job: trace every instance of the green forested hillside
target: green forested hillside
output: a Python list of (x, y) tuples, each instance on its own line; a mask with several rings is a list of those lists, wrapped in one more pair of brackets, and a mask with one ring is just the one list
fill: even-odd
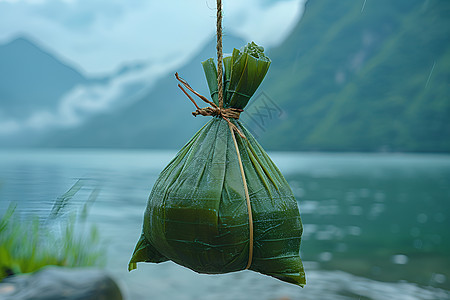
[[(450, 152), (450, 0), (340, 0), (308, 0), (304, 15), (290, 35), (281, 45), (269, 51), (272, 63), (267, 77), (242, 116), (242, 120), (267, 150), (309, 151), (383, 151), (416, 152)], [(200, 62), (214, 56), (215, 41), (213, 40), (184, 66), (170, 72), (156, 83), (155, 88), (128, 107), (110, 114), (101, 115), (80, 127), (51, 133), (38, 146), (88, 147), (179, 148), (209, 119), (191, 117), (192, 105), (178, 88), (173, 73), (178, 70), (199, 92), (207, 95), (207, 88)], [(225, 44), (226, 51), (230, 52), (232, 47), (240, 48), (245, 42), (229, 37)]]
[(277, 122), (272, 122), (260, 137), (261, 143), (269, 149), (280, 150), (370, 151), (393, 151), (450, 152), (450, 0), (387, 0), (367, 1), (363, 10), (363, 1), (309, 0), (303, 17), (288, 39), (270, 54), (273, 64), (262, 88), (284, 110), (285, 116)]

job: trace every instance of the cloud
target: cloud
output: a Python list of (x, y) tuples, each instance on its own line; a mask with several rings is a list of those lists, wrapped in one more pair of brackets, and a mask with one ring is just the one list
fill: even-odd
[[(155, 61), (173, 58), (186, 58), (193, 54), (215, 31), (215, 0), (197, 1), (175, 0), (169, 1), (151, 0), (147, 1), (133, 0), (9, 0), (0, 0), (0, 40), (4, 41), (22, 33), (30, 35), (48, 48), (52, 49), (67, 61), (74, 63), (87, 73), (107, 73), (113, 71), (126, 62), (137, 60), (150, 60)], [(253, 0), (229, 0), (224, 3), (225, 33), (241, 35), (249, 40), (254, 40), (266, 46), (273, 46), (283, 39), (295, 23), (302, 11), (300, 5), (304, 0), (264, 1)]]
[[(74, 127), (82, 123), (88, 118), (99, 113), (114, 109), (118, 109), (128, 104), (124, 102), (124, 98), (131, 102), (153, 87), (153, 83), (157, 81), (156, 79), (166, 72), (167, 68), (173, 68), (178, 62), (178, 60), (168, 64), (154, 64), (125, 73), (112, 79), (108, 82), (104, 84), (90, 85), (80, 85), (75, 87), (62, 97), (57, 108), (53, 110), (39, 110), (34, 112), (26, 118), (22, 119), (16, 119), (8, 118), (0, 112), (0, 137), (9, 137), (22, 132), (37, 132), (55, 128), (68, 127)], [(129, 89), (131, 86), (139, 88)]]

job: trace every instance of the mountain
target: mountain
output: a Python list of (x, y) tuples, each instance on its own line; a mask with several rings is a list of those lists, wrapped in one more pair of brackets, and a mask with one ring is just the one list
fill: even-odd
[(146, 79), (155, 78), (159, 76), (158, 68), (148, 62), (142, 61), (124, 64), (117, 71), (102, 77), (86, 77), (74, 67), (59, 58), (35, 41), (26, 37), (20, 37), (0, 46), (0, 147), (27, 147), (45, 144), (48, 136), (61, 132), (67, 132), (99, 114), (108, 111), (120, 110), (139, 98), (143, 91), (151, 88)]
[[(79, 128), (61, 130), (48, 136), (38, 146), (55, 147), (93, 147), (104, 148), (108, 147), (153, 148), (180, 148), (208, 119), (200, 117), (194, 118), (190, 113), (196, 109), (189, 100), (178, 88), (174, 73), (177, 72), (191, 84), (200, 94), (209, 95), (201, 62), (211, 57), (215, 57), (215, 39), (211, 39), (188, 63), (176, 70), (172, 70), (154, 82), (152, 89), (130, 105), (119, 110), (98, 115)], [(231, 53), (233, 46), (245, 44), (241, 39), (231, 36), (224, 36), (224, 53)], [(198, 105), (203, 107), (208, 105), (198, 99)]]
[(273, 63), (262, 88), (284, 112), (284, 118), (272, 123), (260, 137), (260, 142), (268, 148), (275, 150), (365, 151), (450, 152), (450, 12), (450, 1), (440, 0), (389, 0), (367, 1), (364, 8), (360, 1), (309, 0), (302, 19), (285, 42), (269, 53)]
[[(309, 0), (302, 18), (282, 45), (268, 51), (272, 64), (266, 79), (242, 115), (242, 120), (267, 150), (325, 151), (450, 152), (450, 39), (450, 0), (401, 0), (355, 1)], [(173, 74), (177, 70), (200, 94), (209, 95), (200, 62), (215, 55), (215, 41), (211, 40), (203, 49), (185, 65), (152, 82), (153, 87), (118, 109), (97, 115), (77, 128), (57, 130), (34, 145), (49, 147), (90, 147), (179, 148), (209, 119), (203, 117), (193, 118), (190, 113), (194, 108), (192, 104), (178, 88)], [(233, 47), (241, 47), (245, 42), (229, 36), (225, 41), (225, 52), (230, 52)], [(207, 106), (199, 100), (199, 106)]]
[(38, 46), (28, 38), (24, 37), (20, 37), (0, 46), (0, 119), (2, 115), (14, 118), (23, 118), (28, 116), (36, 110), (51, 109), (55, 108), (61, 97), (76, 85), (87, 83), (88, 79), (75, 69), (62, 62), (49, 52)]

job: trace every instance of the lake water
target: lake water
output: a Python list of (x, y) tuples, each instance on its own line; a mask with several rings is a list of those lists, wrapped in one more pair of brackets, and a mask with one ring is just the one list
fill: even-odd
[(89, 220), (97, 225), (108, 248), (106, 269), (117, 279), (127, 299), (256, 299), (260, 300), (297, 299), (362, 299), (405, 299), (450, 299), (450, 241), (449, 237), (450, 219), (450, 155), (344, 154), (269, 153), (288, 180), (299, 202), (305, 231), (302, 246), (302, 256), (307, 274), (307, 286), (302, 289), (250, 271), (246, 271), (222, 275), (200, 275), (170, 262), (161, 264), (141, 264), (131, 274), (127, 270), (127, 264), (141, 230), (141, 223), (148, 195), (159, 173), (175, 154), (174, 151), (40, 150), (36, 151), (0, 151), (0, 212), (4, 211), (10, 202), (18, 203), (17, 211), (28, 214), (47, 215), (57, 197), (62, 195), (79, 179), (83, 179), (83, 187), (71, 201), (71, 208), (75, 209), (85, 203), (94, 188), (101, 188), (100, 194), (90, 211)]

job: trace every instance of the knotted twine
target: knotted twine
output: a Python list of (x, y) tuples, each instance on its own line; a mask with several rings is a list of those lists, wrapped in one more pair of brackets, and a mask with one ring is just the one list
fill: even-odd
[(235, 131), (244, 139), (246, 139), (245, 135), (241, 132), (237, 126), (231, 122), (229, 118), (239, 119), (240, 114), (244, 110), (235, 108), (223, 108), (223, 57), (222, 34), (222, 18), (223, 20), (222, 4), (222, 0), (217, 0), (217, 47), (216, 45), (218, 64), (218, 98), (219, 106), (198, 93), (183, 79), (179, 77), (178, 73), (174, 74), (179, 82), (183, 84), (186, 88), (211, 106), (204, 108), (200, 108), (195, 101), (179, 83), (178, 86), (197, 108), (196, 112), (191, 113), (195, 116), (199, 115), (206, 116), (220, 117), (227, 121), (229, 126), (235, 147), (238, 159), (240, 171), (242, 176), (247, 206), (249, 221), (249, 255), (246, 270), (250, 268), (253, 258), (253, 235), (253, 220), (251, 204), (244, 170), (237, 142), (234, 132)]

